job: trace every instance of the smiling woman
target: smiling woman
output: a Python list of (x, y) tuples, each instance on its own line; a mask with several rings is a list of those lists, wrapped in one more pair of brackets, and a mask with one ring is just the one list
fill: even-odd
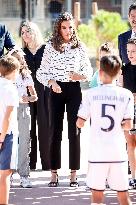
[[(25, 54), (24, 57), (25, 59), (32, 76), (37, 94), (38, 99), (36, 102), (30, 103), (28, 104), (30, 105), (31, 123), (30, 133), (31, 141), (30, 163), (30, 169), (36, 169), (37, 155), (37, 142), (39, 139), (39, 148), (41, 160), (42, 168), (42, 170), (46, 170), (50, 169), (49, 160), (49, 149), (48, 120), (48, 98), (49, 88), (42, 85), (36, 78), (36, 72), (37, 70), (40, 66), (45, 46), (43, 38), (38, 26), (35, 23), (26, 21), (22, 24), (21, 29), (22, 46)], [(37, 137), (36, 128), (38, 128), (38, 135)]]
[(50, 187), (58, 186), (58, 182), (57, 169), (61, 169), (61, 145), (63, 125), (63, 121), (65, 109), (65, 104), (66, 106), (68, 125), (69, 151), (69, 169), (71, 169), (71, 177), (70, 186), (79, 186), (76, 177), (76, 170), (80, 169), (80, 131), (76, 127), (76, 122), (78, 109), (81, 101), (82, 95), (81, 97), (80, 81), (84, 80), (87, 81), (91, 76), (93, 72), (84, 46), (79, 40), (75, 28), (72, 15), (66, 12), (59, 15), (58, 19), (56, 19), (53, 31), (53, 35), (47, 43), (44, 52), (42, 60), (41, 65), (37, 71), (37, 78), (39, 82), (46, 86), (50, 86), (50, 100), (51, 104), (50, 115), (52, 117), (51, 122), (52, 129), (51, 138), (50, 157), (51, 155), (51, 181), (49, 184)]

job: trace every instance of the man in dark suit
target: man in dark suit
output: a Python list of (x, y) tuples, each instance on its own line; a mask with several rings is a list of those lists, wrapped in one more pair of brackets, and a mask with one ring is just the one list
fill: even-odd
[(15, 42), (12, 37), (8, 30), (7, 31), (7, 27), (3, 24), (0, 24), (0, 58), (4, 53), (4, 48), (8, 49), (7, 50), (11, 49), (15, 46)]
[(130, 8), (129, 6), (128, 18), (131, 28), (132, 29), (128, 31), (119, 35), (118, 38), (118, 42), (119, 54), (122, 60), (123, 65), (124, 64), (127, 64), (129, 61), (127, 55), (127, 47), (126, 47), (128, 39), (131, 38), (136, 37), (136, 4), (134, 3), (135, 4), (131, 4)]

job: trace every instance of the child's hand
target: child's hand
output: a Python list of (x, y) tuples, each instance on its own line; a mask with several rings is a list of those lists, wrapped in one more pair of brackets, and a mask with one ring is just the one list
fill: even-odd
[(76, 120), (76, 125), (78, 128), (82, 128), (83, 127), (86, 120), (83, 119), (78, 117), (77, 122)]

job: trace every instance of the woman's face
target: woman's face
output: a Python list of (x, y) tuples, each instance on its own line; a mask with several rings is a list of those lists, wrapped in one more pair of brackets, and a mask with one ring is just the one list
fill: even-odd
[(72, 37), (74, 28), (73, 21), (69, 20), (68, 21), (64, 21), (61, 23), (60, 34), (61, 34), (63, 39), (65, 40), (63, 41), (67, 43), (68, 42), (70, 42), (71, 38)]
[(21, 30), (21, 35), (25, 43), (31, 43), (33, 39), (33, 35), (31, 30), (26, 26), (23, 26)]

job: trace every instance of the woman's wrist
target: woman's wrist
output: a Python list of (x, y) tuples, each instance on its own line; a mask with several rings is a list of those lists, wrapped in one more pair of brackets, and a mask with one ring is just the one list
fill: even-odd
[(52, 79), (48, 81), (49, 86), (53, 86), (51, 85), (56, 84), (56, 81)]

